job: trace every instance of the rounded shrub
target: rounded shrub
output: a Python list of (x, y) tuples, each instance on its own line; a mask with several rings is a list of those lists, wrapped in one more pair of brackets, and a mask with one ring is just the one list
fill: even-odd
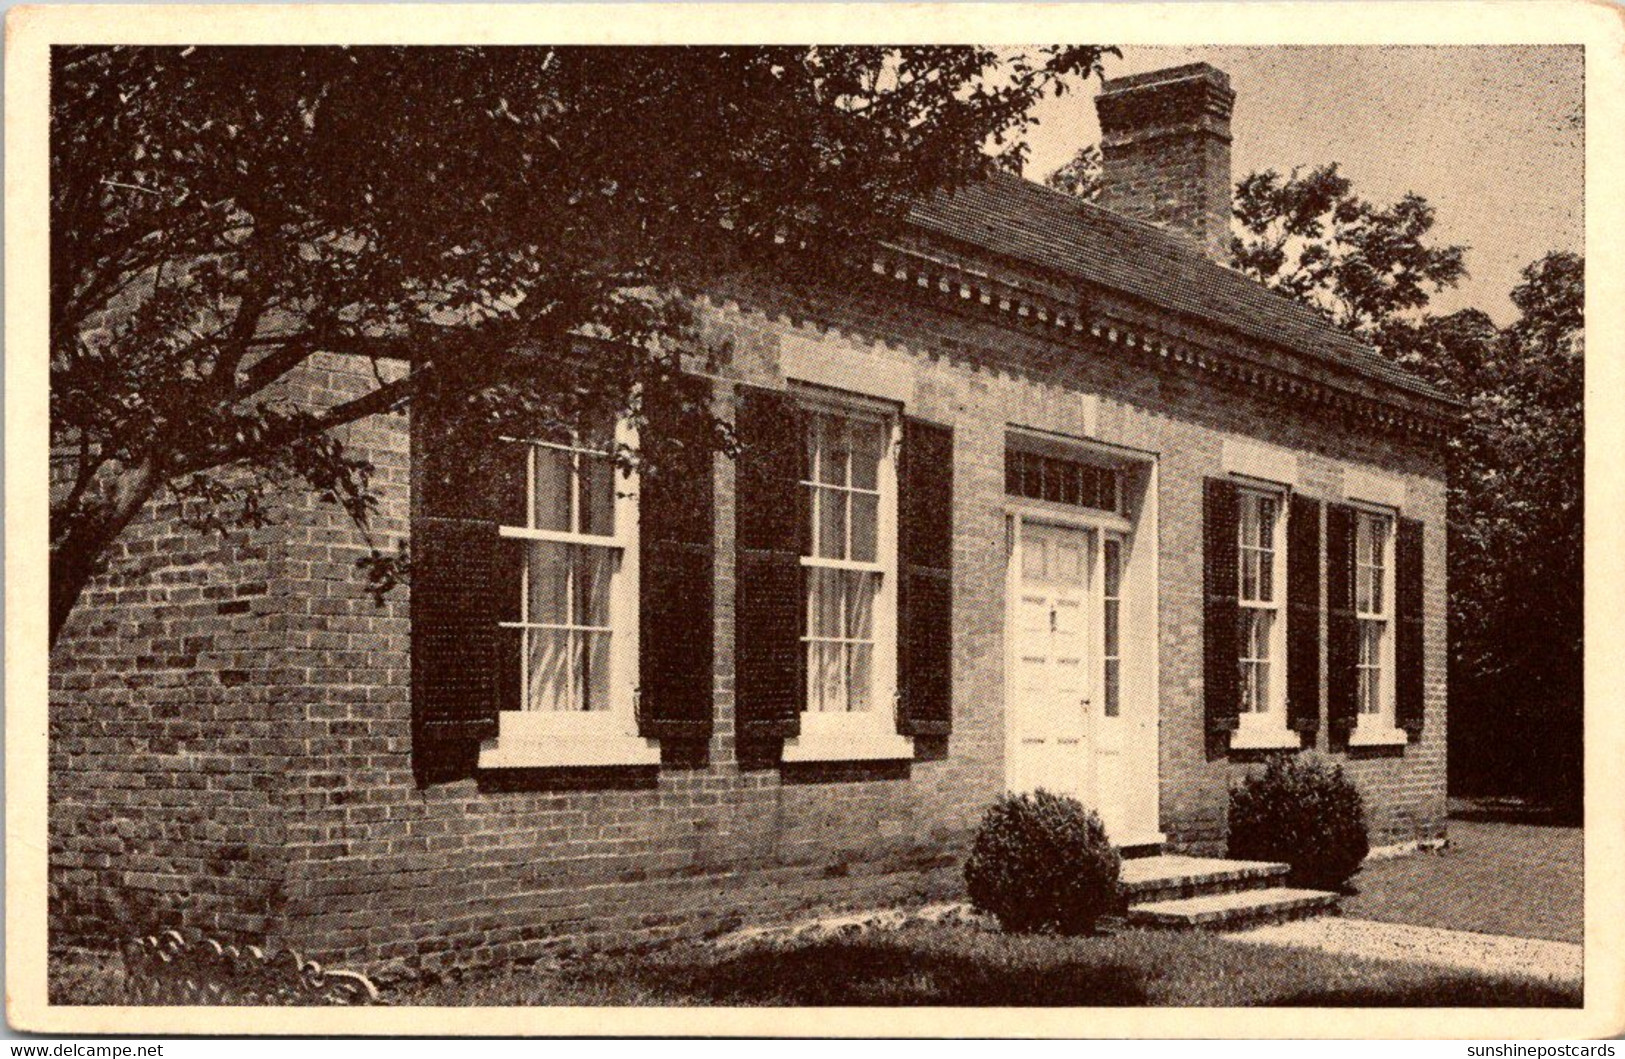
[(1016, 932), (1050, 932), (1073, 934), (1092, 932), (1099, 918), (1117, 908), (1121, 862), (1098, 815), (1071, 798), (1040, 790), (1032, 794), (1004, 795), (985, 812), (964, 871), (972, 907), (995, 917), (1005, 930)]
[(1262, 771), (1255, 772), (1230, 789), (1228, 854), (1237, 859), (1283, 862), (1292, 866), (1287, 880), (1295, 886), (1340, 890), (1359, 869), (1370, 848), (1361, 794), (1340, 768), (1311, 755), (1302, 757), (1282, 755), (1271, 759)]

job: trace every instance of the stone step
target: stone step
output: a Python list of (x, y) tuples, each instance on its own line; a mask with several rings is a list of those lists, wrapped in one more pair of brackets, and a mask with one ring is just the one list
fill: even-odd
[(1291, 869), (1283, 863), (1244, 861), (1176, 854), (1162, 855), (1123, 860), (1120, 889), (1127, 903), (1141, 903), (1279, 886)]
[(1340, 896), (1333, 892), (1282, 887), (1265, 888), (1131, 904), (1126, 915), (1127, 925), (1171, 929), (1224, 929), (1308, 917), (1336, 909)]

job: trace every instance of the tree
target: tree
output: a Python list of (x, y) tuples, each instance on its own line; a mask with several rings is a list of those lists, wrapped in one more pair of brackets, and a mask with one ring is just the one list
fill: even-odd
[(1432, 294), (1456, 284), (1465, 274), (1465, 246), (1431, 246), (1427, 240), (1435, 222), (1435, 212), (1423, 197), (1410, 191), (1390, 206), (1376, 206), (1355, 194), (1334, 163), (1284, 176), (1273, 170), (1251, 174), (1236, 184), (1233, 206), (1236, 233), (1231, 237), (1234, 265), (1260, 282), (1321, 311), (1337, 325), (1379, 345), (1386, 325), (1425, 308)]
[[(1333, 163), (1283, 176), (1274, 170), (1250, 174), (1233, 188), (1231, 248), (1234, 266), (1265, 285), (1322, 312), (1333, 323), (1381, 346), (1385, 341), (1406, 341), (1403, 331), (1390, 336), (1386, 329), (1411, 323), (1437, 291), (1454, 286), (1465, 274), (1465, 246), (1433, 246), (1427, 241), (1436, 219), (1432, 208), (1423, 197), (1410, 192), (1388, 207), (1374, 205), (1355, 194), (1350, 182)], [(1104, 189), (1103, 159), (1099, 145), (1089, 144), (1044, 178), (1045, 185), (1087, 201), (1098, 201)]]
[[(53, 50), (51, 117), (51, 641), (126, 526), (160, 492), (179, 498), (189, 523), (217, 529), (265, 522), (278, 490), (303, 487), (341, 505), (364, 530), (374, 502), (367, 464), (346, 450), (335, 429), (427, 396), (480, 395), (485, 414), (569, 422), (606, 407), (637, 416), (639, 396), (671, 379), (690, 318), (681, 295), (788, 230), (814, 254), (836, 254), (884, 234), (920, 196), (1023, 161), (1028, 110), (1043, 95), (1098, 72), (1104, 47), (1048, 47), (1020, 53), (959, 46), (894, 48), (378, 48), (72, 47)], [(377, 371), (377, 386), (336, 404), (313, 408), (286, 381), (319, 351), (412, 365), (409, 373)], [(695, 443), (722, 444), (714, 424), (694, 422)], [(386, 585), (396, 569), (378, 554), (371, 565)]]
[(1094, 144), (1085, 144), (1072, 158), (1045, 177), (1044, 183), (1049, 187), (1089, 202), (1098, 202), (1103, 190), (1104, 163), (1100, 147)]
[(1542, 794), (1571, 810), (1579, 806), (1583, 738), (1584, 442), (1583, 392), (1584, 262), (1573, 253), (1554, 252), (1529, 265), (1511, 296), (1520, 318), (1481, 346), (1482, 359), (1459, 390), (1470, 398), (1470, 412), (1454, 448), (1451, 491), (1452, 679), (1456, 699), (1469, 706), (1460, 716), (1461, 737), (1452, 763), (1459, 780), (1470, 783), (1497, 780), (1521, 792)]

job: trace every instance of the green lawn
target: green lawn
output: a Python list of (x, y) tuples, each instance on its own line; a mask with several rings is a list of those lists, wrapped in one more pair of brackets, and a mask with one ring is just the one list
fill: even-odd
[[(703, 944), (682, 944), (656, 953), (584, 959), (550, 967), (522, 966), (465, 973), (437, 982), (398, 985), (385, 991), (386, 1002), (399, 1005), (886, 1005), (1018, 1006), (1580, 1006), (1581, 986), (1333, 956), (1309, 950), (1233, 944), (1213, 935), (1133, 931), (1082, 939), (1010, 936), (966, 926), (923, 926), (725, 952)], [(1576, 942), (1582, 935), (1581, 834), (1573, 829), (1456, 820), (1449, 850), (1372, 864), (1353, 880), (1361, 892), (1344, 903), (1346, 916), (1410, 924)], [(53, 960), (51, 994), (55, 1003), (123, 1004), (117, 958)]]
[(1238, 945), (1210, 935), (1131, 931), (1095, 938), (1014, 937), (963, 926), (914, 926), (906, 929), (723, 953), (706, 946), (684, 945), (656, 954), (588, 960), (553, 969), (513, 968), (393, 992), (391, 1003), (435, 1005), (658, 1005), (1251, 1006), (1579, 1006), (1582, 997), (1578, 986), (1333, 957), (1309, 951)]
[(1450, 847), (1440, 852), (1414, 855), (1368, 865), (1352, 881), (1360, 893), (1343, 901), (1345, 916), (1424, 926), (1579, 943), (1583, 941), (1582, 831), (1577, 828), (1454, 820), (1449, 823)]

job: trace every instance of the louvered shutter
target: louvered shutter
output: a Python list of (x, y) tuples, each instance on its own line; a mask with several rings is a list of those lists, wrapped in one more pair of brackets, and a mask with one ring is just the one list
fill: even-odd
[(1420, 736), (1424, 722), (1424, 667), (1423, 586), (1424, 525), (1417, 519), (1399, 518), (1395, 543), (1396, 665), (1396, 724), (1414, 739)]
[(916, 419), (905, 419), (899, 466), (899, 731), (907, 735), (946, 736), (952, 728), (952, 584), (953, 430)]
[(1315, 732), (1319, 726), (1320, 702), (1320, 570), (1320, 503), (1307, 497), (1293, 495), (1290, 502), (1288, 525), (1287, 584), (1287, 688), (1289, 724), (1297, 732)]
[(1232, 481), (1220, 478), (1206, 478), (1204, 485), (1203, 524), (1204, 613), (1204, 708), (1208, 732), (1232, 732), (1239, 726), (1238, 583), (1238, 489)]
[(806, 491), (802, 486), (806, 453), (804, 415), (788, 393), (741, 386), (736, 425), (740, 450), (736, 464), (736, 606), (735, 637), (736, 724), (741, 735), (750, 738), (788, 737), (798, 734), (805, 693), (805, 655), (801, 638), (803, 629), (802, 545), (806, 528)]
[(498, 710), (516, 707), (520, 674), (516, 631), (499, 629), (499, 622), (517, 620), (522, 587), (523, 552), (519, 542), (499, 537), (498, 525), (524, 523), (525, 447), (500, 440), (496, 428), (468, 414), (462, 401), (425, 401), (412, 412), (413, 495), (411, 505), (411, 695), (417, 752), (432, 761), (473, 760), (466, 746), (496, 735)]
[(1328, 718), (1333, 746), (1345, 746), (1357, 720), (1358, 676), (1358, 624), (1355, 608), (1354, 554), (1356, 510), (1345, 504), (1328, 504), (1326, 526), (1328, 635), (1327, 655)]
[(670, 391), (652, 395), (645, 408), (647, 447), (660, 453), (658, 465), (640, 480), (640, 669), (638, 707), (639, 731), (644, 737), (702, 739), (712, 731), (714, 654), (713, 641), (714, 499), (713, 450), (701, 437), (678, 437), (682, 403), (708, 408), (710, 396), (709, 380), (686, 376)]

